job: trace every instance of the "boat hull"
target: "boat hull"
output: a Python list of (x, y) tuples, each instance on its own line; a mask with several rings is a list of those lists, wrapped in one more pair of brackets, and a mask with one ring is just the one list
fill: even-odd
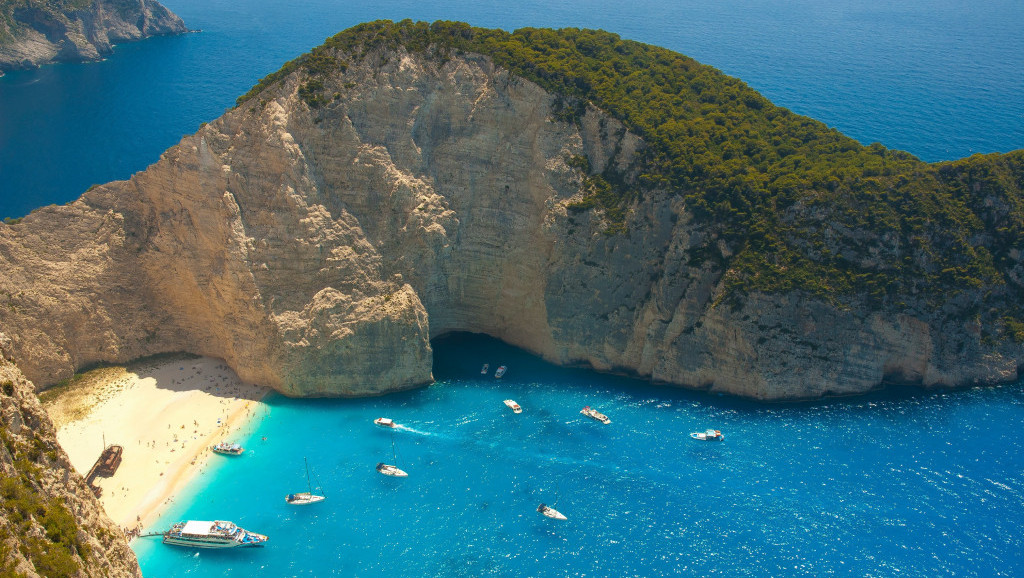
[(403, 470), (395, 466), (381, 463), (376, 466), (377, 471), (383, 475), (394, 477), (408, 477), (408, 474)]
[(325, 496), (313, 495), (304, 493), (300, 494), (294, 494), (286, 497), (286, 503), (293, 505), (308, 505), (320, 502), (325, 500)]
[(162, 540), (164, 544), (186, 547), (210, 549), (218, 549), (239, 548), (260, 547), (264, 546), (263, 542), (255, 543), (241, 543), (234, 541), (211, 541), (186, 539), (170, 537), (166, 537)]

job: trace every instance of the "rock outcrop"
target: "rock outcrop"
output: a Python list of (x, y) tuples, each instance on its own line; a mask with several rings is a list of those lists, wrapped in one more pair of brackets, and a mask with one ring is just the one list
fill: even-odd
[(4, 335), (0, 336), (0, 490), (0, 568), (19, 576), (141, 576), (137, 561), (122, 532), (105, 514), (101, 505), (58, 444), (54, 427), (33, 391), (34, 387), (5, 357), (5, 344), (11, 344)]
[(299, 68), (167, 151), (157, 163), (128, 180), (95, 187), (70, 205), (38, 209), (14, 227), (0, 224), (0, 317), (20, 369), (38, 383), (49, 384), (92, 362), (117, 362), (170, 350), (224, 358), (242, 377), (294, 396), (369, 395), (415, 386), (431, 381), (431, 338), (453, 331), (483, 332), (557, 362), (634, 375), (660, 382), (770, 400), (865, 392), (888, 378), (929, 386), (958, 386), (1015, 380), (1023, 351), (1015, 341), (985, 339), (977, 318), (911, 304), (901, 313), (829, 302), (806, 292), (754, 293), (724, 304), (726, 245), (709, 257), (694, 249), (708, 246), (708, 230), (697, 223), (679, 195), (653, 189), (635, 199), (626, 214), (625, 233), (610, 234), (602, 211), (581, 209), (588, 174), (575, 159), (586, 158), (591, 175), (611, 165), (628, 174), (648, 144), (613, 118), (590, 105), (575, 119), (561, 120), (562, 100), (478, 54), (443, 57), (400, 47), (349, 53), (346, 67), (316, 78)]
[(35, 68), (44, 64), (63, 61), (89, 61), (98, 60), (111, 53), (115, 43), (136, 40), (151, 36), (183, 33), (188, 30), (181, 19), (155, 0), (50, 0), (46, 2), (24, 2), (17, 0), (3, 0), (0, 6), (0, 52), (0, 76), (5, 71)]

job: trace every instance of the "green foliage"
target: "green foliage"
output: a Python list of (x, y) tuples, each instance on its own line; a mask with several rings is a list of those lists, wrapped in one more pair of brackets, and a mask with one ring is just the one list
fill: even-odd
[[(77, 522), (71, 512), (58, 498), (44, 499), (31, 481), (39, 476), (39, 468), (21, 456), (14, 463), (19, 475), (0, 478), (0, 514), (10, 522), (22, 539), (19, 543), (19, 551), (30, 560), (41, 575), (49, 577), (75, 576), (80, 567), (74, 557), (76, 553), (84, 560), (90, 553), (88, 545), (79, 539)], [(45, 539), (32, 535), (29, 531), (33, 523), (39, 523), (45, 534)], [(13, 442), (6, 436), (3, 442), (10, 448)]]
[[(1006, 271), (1017, 249), (1024, 247), (1024, 153), (980, 156), (931, 166), (904, 152), (888, 150), (878, 142), (866, 147), (821, 123), (776, 106), (743, 83), (678, 53), (620, 38), (608, 32), (570, 28), (559, 30), (525, 28), (511, 32), (474, 28), (460, 22), (411, 22), (374, 21), (345, 30), (262, 80), (239, 103), (300, 68), (308, 77), (299, 92), (310, 107), (322, 105), (320, 78), (345, 71), (343, 63), (360, 58), (379, 58), (400, 46), (443, 62), (460, 53), (479, 53), (554, 94), (553, 117), (559, 122), (578, 123), (588, 104), (601, 108), (644, 139), (648, 147), (627, 176), (610, 170), (592, 176), (587, 159), (571, 158), (570, 165), (584, 173), (585, 198), (569, 207), (572, 212), (602, 209), (609, 235), (626, 231), (630, 204), (657, 190), (680, 196), (704, 233), (705, 246), (693, 248), (693, 255), (708, 255), (725, 273), (728, 300), (735, 302), (750, 292), (805, 291), (838, 304), (858, 299), (879, 308), (899, 306), (905, 295), (916, 295), (936, 306), (979, 288), (1006, 291)], [(727, 260), (713, 257), (718, 242), (725, 242), (732, 255)]]

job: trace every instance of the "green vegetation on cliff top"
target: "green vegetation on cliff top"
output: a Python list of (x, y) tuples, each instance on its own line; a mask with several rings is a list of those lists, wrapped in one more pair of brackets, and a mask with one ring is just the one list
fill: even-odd
[[(728, 298), (734, 300), (749, 292), (804, 290), (838, 304), (859, 300), (878, 307), (903, 306), (903, 299), (922, 301), (936, 307), (970, 293), (975, 301), (1008, 292), (1006, 273), (1012, 252), (1024, 241), (1024, 151), (972, 157), (955, 162), (928, 164), (905, 152), (889, 150), (877, 143), (866, 147), (817, 121), (776, 106), (740, 81), (678, 53), (628, 40), (608, 32), (576, 29), (522, 29), (511, 33), (449, 22), (376, 21), (344, 31), (265, 78), (237, 102), (241, 104), (298, 69), (308, 75), (304, 97), (313, 109), (327, 101), (315, 93), (323, 76), (343, 72), (347, 62), (403, 46), (407, 51), (427, 53), (443, 62), (460, 53), (478, 53), (559, 96), (557, 118), (571, 122), (579, 118), (588, 102), (620, 120), (649, 145), (629, 175), (608, 171), (588, 179), (592, 193), (581, 208), (601, 206), (612, 231), (629, 233), (624, 225), (631, 201), (658, 189), (685, 197), (687, 208), (708, 233), (706, 245), (693, 251), (699, 259), (715, 259), (725, 272)], [(961, 313), (982, 304), (959, 303)], [(718, 246), (722, 240), (728, 248), (724, 255)]]

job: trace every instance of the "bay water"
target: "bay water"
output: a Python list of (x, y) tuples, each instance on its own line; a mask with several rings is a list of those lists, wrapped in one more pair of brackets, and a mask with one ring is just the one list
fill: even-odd
[[(210, 552), (166, 546), (157, 538), (139, 538), (135, 544), (145, 576), (376, 576), (391, 573), (419, 576), (1018, 576), (1024, 573), (1024, 434), (1024, 394), (1018, 385), (942, 393), (896, 388), (861, 397), (794, 404), (765, 405), (551, 365), (480, 334), (461, 334), (435, 340), (435, 385), (379, 398), (340, 400), (297, 400), (274, 396), (241, 439), (247, 453), (235, 458), (218, 456), (197, 482), (170, 505), (156, 530), (182, 519), (228, 519), (271, 538), (265, 548)], [(285, 495), (306, 489), (304, 457), (327, 500), (311, 506), (288, 506)], [(410, 474), (406, 479), (377, 474), (377, 462), (395, 463)], [(710, 428), (722, 430), (723, 442), (697, 441), (688, 434)], [(566, 522), (549, 519), (535, 511), (544, 502), (568, 516)], [(608, 415), (607, 426), (578, 413), (586, 404)], [(391, 417), (399, 426), (392, 430), (373, 425), (376, 417)], [(502, 403), (510, 397), (524, 408), (517, 416)], [(509, 368), (502, 380), (492, 376), (499, 363)]]

